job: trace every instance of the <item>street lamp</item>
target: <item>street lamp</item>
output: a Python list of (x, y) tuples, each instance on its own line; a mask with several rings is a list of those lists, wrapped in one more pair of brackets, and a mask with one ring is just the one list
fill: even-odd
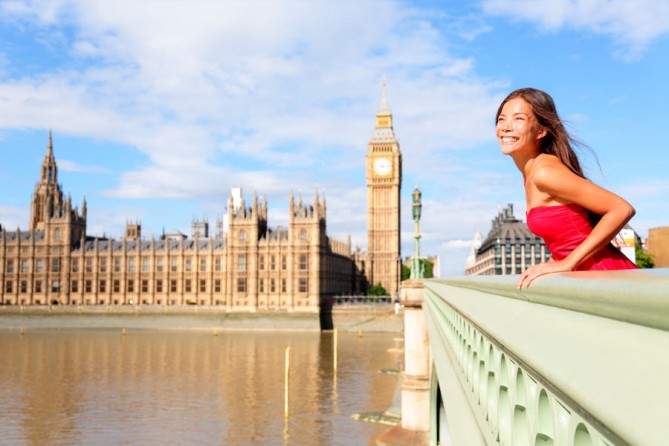
[(423, 261), (420, 257), (420, 252), (419, 241), (421, 237), (419, 230), (419, 222), (421, 217), (422, 207), (421, 198), (422, 194), (416, 185), (415, 189), (412, 194), (412, 214), (415, 225), (415, 232), (414, 236), (415, 242), (415, 250), (414, 255), (412, 258), (410, 274), (410, 279), (423, 279), (425, 276), (425, 266)]
[(412, 212), (413, 218), (416, 224), (416, 233), (418, 233), (418, 223), (421, 217), (422, 206), (421, 199), (422, 194), (418, 188), (418, 186), (416, 186), (412, 194)]

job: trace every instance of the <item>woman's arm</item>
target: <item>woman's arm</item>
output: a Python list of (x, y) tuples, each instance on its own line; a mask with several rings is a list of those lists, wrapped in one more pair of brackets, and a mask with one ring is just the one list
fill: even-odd
[(635, 210), (629, 203), (619, 196), (573, 173), (554, 157), (546, 157), (535, 166), (532, 175), (532, 181), (538, 190), (560, 203), (575, 203), (592, 212), (603, 216), (591, 233), (581, 244), (562, 260), (536, 265), (526, 270), (519, 281), (519, 288), (528, 286), (538, 276), (554, 272), (570, 271), (604, 247), (612, 240), (635, 214)]

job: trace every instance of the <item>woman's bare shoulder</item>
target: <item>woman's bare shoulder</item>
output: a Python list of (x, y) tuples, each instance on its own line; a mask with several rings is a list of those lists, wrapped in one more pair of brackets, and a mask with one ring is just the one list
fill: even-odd
[(539, 186), (548, 182), (550, 183), (559, 179), (566, 174), (571, 173), (561, 161), (555, 155), (545, 154), (540, 154), (535, 161), (532, 173), (533, 182)]
[(541, 153), (536, 157), (535, 162), (535, 168), (547, 167), (560, 166), (565, 166), (563, 164), (557, 156), (551, 154)]

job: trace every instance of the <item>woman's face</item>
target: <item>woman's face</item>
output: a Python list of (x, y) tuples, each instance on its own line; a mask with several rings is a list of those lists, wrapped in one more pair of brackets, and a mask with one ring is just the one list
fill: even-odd
[(505, 103), (497, 120), (496, 133), (503, 154), (510, 155), (522, 153), (530, 153), (538, 152), (541, 144), (541, 140), (546, 134), (546, 130), (539, 125), (532, 109), (528, 102), (518, 96)]

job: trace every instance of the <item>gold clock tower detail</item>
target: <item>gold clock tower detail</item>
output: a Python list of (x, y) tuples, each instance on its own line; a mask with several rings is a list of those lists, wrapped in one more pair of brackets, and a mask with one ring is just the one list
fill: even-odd
[(400, 232), (400, 196), (402, 176), (401, 154), (398, 142), (393, 132), (392, 115), (387, 99), (386, 86), (384, 81), (381, 103), (376, 116), (375, 131), (369, 143), (366, 158), (366, 165), (368, 224), (368, 236), (367, 241), (368, 259), (366, 269), (366, 275), (370, 285), (382, 285), (392, 297), (398, 292), (401, 273)]

